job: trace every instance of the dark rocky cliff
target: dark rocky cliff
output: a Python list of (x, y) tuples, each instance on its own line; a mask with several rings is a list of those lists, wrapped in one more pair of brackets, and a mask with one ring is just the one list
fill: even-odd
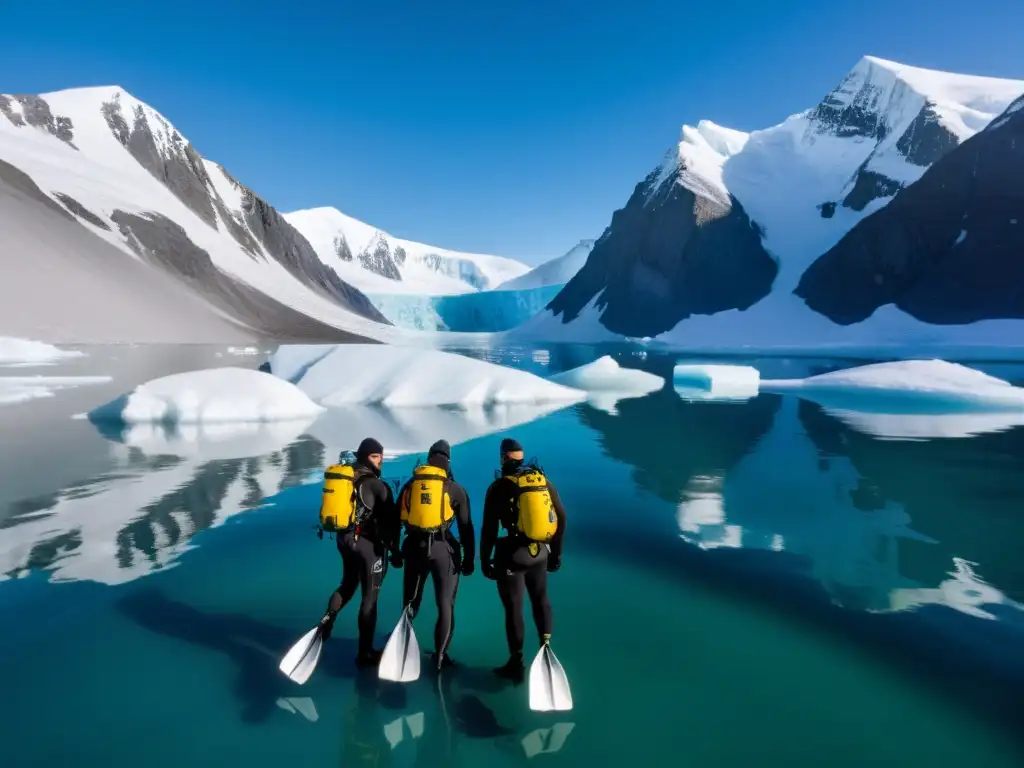
[(901, 191), (888, 206), (861, 221), (834, 246), (807, 269), (794, 292), (814, 310), (843, 325), (863, 321), (882, 305), (893, 304), (922, 321), (938, 324), (963, 324), (985, 319), (1024, 318), (1024, 96), (984, 130), (944, 155), (915, 183)]
[(694, 314), (710, 314), (735, 309), (746, 309), (768, 294), (778, 269), (776, 261), (763, 249), (760, 232), (734, 197), (724, 200), (696, 193), (679, 181), (680, 170), (661, 184), (659, 168), (638, 185), (624, 208), (614, 212), (611, 223), (594, 246), (584, 266), (547, 306), (565, 322), (571, 322), (594, 297), (600, 295), (596, 306), (603, 309), (602, 324), (612, 332), (633, 337), (653, 336), (669, 330), (682, 320)]

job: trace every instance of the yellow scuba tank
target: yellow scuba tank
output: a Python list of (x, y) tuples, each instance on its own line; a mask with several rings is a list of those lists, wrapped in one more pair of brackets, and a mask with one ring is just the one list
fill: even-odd
[(427, 532), (437, 531), (445, 527), (451, 520), (454, 515), (448, 490), (449, 478), (444, 469), (430, 465), (420, 465), (415, 468), (411, 479), (402, 496), (400, 503), (401, 520), (407, 527)]
[(518, 492), (516, 497), (517, 525), (518, 531), (529, 540), (537, 542), (549, 542), (557, 531), (557, 518), (545, 475), (537, 467), (524, 467), (521, 471), (506, 477), (516, 485)]
[(361, 508), (357, 495), (356, 482), (359, 476), (354, 466), (346, 464), (336, 464), (328, 467), (325, 471), (322, 500), (319, 516), (319, 523), (322, 531), (335, 532), (348, 530), (358, 522)]

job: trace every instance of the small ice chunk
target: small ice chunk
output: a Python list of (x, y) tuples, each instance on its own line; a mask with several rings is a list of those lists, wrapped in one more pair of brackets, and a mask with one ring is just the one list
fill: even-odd
[(42, 342), (17, 338), (0, 336), (0, 364), (52, 363), (58, 360), (84, 356), (84, 352), (62, 350), (54, 346)]
[(721, 364), (677, 364), (673, 370), (673, 387), (677, 394), (685, 400), (716, 401), (745, 401), (757, 396), (759, 392), (760, 375), (758, 370), (750, 366)]
[(162, 422), (176, 424), (223, 422), (255, 422), (302, 419), (319, 414), (324, 410), (293, 384), (266, 373), (249, 369), (224, 367), (179, 373), (152, 380), (90, 412), (87, 417), (94, 422), (116, 422), (131, 424)]
[(586, 399), (586, 393), (547, 380), (527, 372), (458, 354), (429, 349), (390, 346), (382, 344), (341, 344), (328, 348), (308, 346), (299, 354), (278, 352), (271, 361), (271, 369), (275, 374), (297, 377), (297, 386), (312, 399), (326, 406), (337, 406), (354, 404), (379, 405), (391, 408), (443, 406), (465, 408), (482, 408), (500, 405), (558, 403), (570, 404)]
[(934, 359), (876, 363), (818, 375), (803, 379), (761, 381), (763, 391), (792, 392), (825, 406), (880, 413), (940, 413), (1017, 410), (1024, 408), (1024, 389), (1014, 386), (1003, 380), (959, 364)]

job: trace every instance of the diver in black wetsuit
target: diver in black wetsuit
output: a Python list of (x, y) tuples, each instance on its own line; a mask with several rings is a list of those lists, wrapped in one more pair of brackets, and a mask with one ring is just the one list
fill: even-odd
[[(380, 661), (381, 651), (372, 647), (377, 618), (377, 603), (379, 592), (388, 569), (387, 552), (397, 553), (397, 538), (399, 533), (397, 508), (390, 486), (380, 478), (383, 455), (383, 447), (379, 441), (368, 437), (361, 442), (356, 452), (355, 479), (356, 500), (361, 509), (359, 523), (349, 530), (339, 531), (336, 537), (337, 547), (342, 559), (343, 573), (341, 584), (330, 597), (322, 631), (324, 641), (330, 637), (337, 614), (353, 597), (358, 586), (362, 588), (362, 597), (358, 617), (359, 649), (355, 664), (360, 667), (372, 667)], [(400, 558), (392, 554), (391, 563), (401, 568)]]
[[(501, 475), (489, 486), (485, 498), (480, 550), (481, 568), (485, 577), (495, 580), (505, 612), (505, 626), (510, 657), (506, 665), (492, 670), (499, 676), (520, 683), (524, 675), (523, 649), (524, 641), (523, 601), (525, 593), (529, 594), (534, 622), (542, 645), (550, 637), (553, 628), (552, 611), (547, 592), (547, 574), (560, 569), (563, 537), (566, 525), (565, 509), (555, 487), (545, 477), (543, 481), (550, 498), (550, 505), (539, 524), (522, 517), (519, 500), (530, 495), (519, 488), (516, 478), (525, 469), (523, 447), (516, 441), (507, 437), (500, 445)], [(522, 524), (536, 527), (535, 538), (541, 530), (546, 541), (528, 538), (520, 528)], [(498, 539), (499, 525), (507, 531), (507, 535)]]
[[(419, 609), (428, 572), (432, 578), (438, 615), (435, 631), (435, 647), (434, 662), (439, 670), (454, 664), (447, 653), (455, 628), (454, 607), (460, 575), (469, 576), (475, 571), (475, 534), (470, 514), (470, 502), (465, 489), (453, 479), (450, 464), (450, 446), (446, 440), (438, 440), (428, 451), (427, 463), (414, 469), (413, 475), (399, 493), (400, 518), (406, 530), (406, 537), (401, 549), (405, 565), (403, 584), (403, 605), (409, 607), (411, 620)], [(451, 528), (453, 520), (458, 528), (458, 540), (452, 535)]]

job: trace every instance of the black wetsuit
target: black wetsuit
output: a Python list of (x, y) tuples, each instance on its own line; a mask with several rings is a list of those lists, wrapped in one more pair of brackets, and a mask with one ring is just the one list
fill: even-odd
[[(529, 594), (534, 621), (541, 644), (545, 635), (551, 636), (553, 628), (552, 611), (547, 590), (547, 573), (560, 567), (562, 545), (566, 524), (566, 516), (563, 504), (554, 485), (547, 481), (557, 519), (557, 531), (549, 543), (530, 546), (531, 542), (517, 531), (516, 486), (503, 475), (515, 473), (522, 462), (511, 462), (502, 469), (503, 476), (495, 480), (486, 491), (481, 537), (480, 556), (484, 575), (494, 578), (505, 612), (506, 637), (512, 662), (522, 659), (524, 640), (523, 602), (525, 594)], [(507, 530), (507, 535), (498, 538), (499, 526)]]
[[(404, 560), (403, 605), (410, 606), (410, 618), (415, 618), (420, 606), (428, 573), (433, 582), (438, 615), (434, 633), (436, 660), (439, 666), (446, 662), (446, 653), (455, 629), (454, 606), (461, 575), (469, 575), (473, 572), (475, 557), (475, 532), (472, 523), (469, 497), (464, 488), (454, 480), (450, 480), (447, 488), (459, 537), (452, 536), (451, 525), (436, 533), (425, 533), (408, 528), (402, 551)], [(450, 466), (446, 457), (434, 454), (429, 457), (428, 463), (446, 470), (450, 474)], [(399, 494), (399, 500), (412, 481), (410, 479)]]
[[(354, 597), (357, 588), (361, 587), (362, 594), (358, 620), (360, 656), (364, 657), (373, 653), (373, 641), (377, 619), (377, 598), (388, 569), (387, 551), (396, 549), (398, 511), (390, 486), (379, 477), (379, 470), (368, 463), (358, 463), (356, 485), (360, 503), (364, 508), (363, 517), (357, 528), (336, 534), (337, 548), (342, 558), (342, 581), (330, 599), (327, 610), (335, 615)], [(332, 619), (326, 633), (329, 638), (333, 625)]]

